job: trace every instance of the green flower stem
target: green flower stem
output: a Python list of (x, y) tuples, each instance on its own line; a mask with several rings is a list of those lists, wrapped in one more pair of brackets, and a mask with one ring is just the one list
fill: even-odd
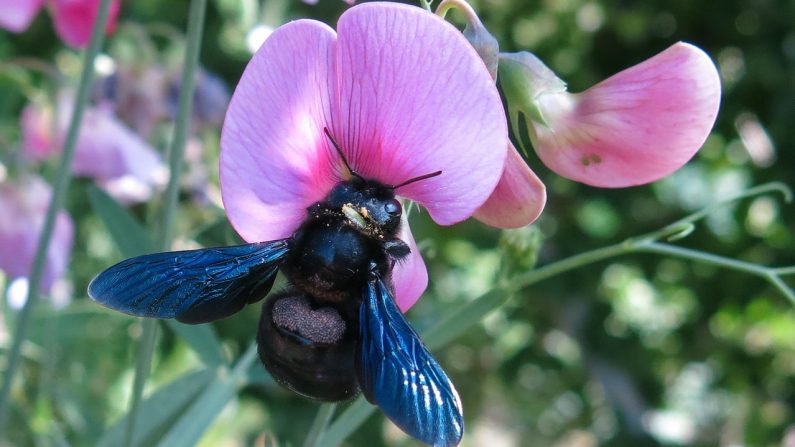
[(509, 292), (516, 292), (536, 283), (557, 275), (594, 263), (621, 255), (630, 253), (636, 250), (637, 246), (630, 241), (626, 241), (620, 243), (600, 248), (569, 257), (559, 261), (541, 267), (526, 273), (520, 274), (515, 276), (501, 288)]
[(431, 5), (431, 1), (427, 0), (419, 0), (420, 6), (426, 10), (430, 12), (432, 11)]
[(303, 445), (305, 447), (314, 447), (323, 445), (322, 440), (322, 436), (332, 417), (338, 404), (332, 403), (324, 403), (319, 406), (318, 411)]
[(786, 267), (783, 267), (774, 269), (777, 274), (780, 275), (791, 275), (795, 274), (795, 266), (790, 266)]
[(703, 252), (696, 250), (680, 247), (658, 242), (644, 242), (637, 244), (635, 251), (658, 254), (672, 257), (676, 257), (715, 266), (737, 271), (760, 277), (771, 283), (775, 287), (788, 299), (795, 305), (795, 294), (791, 288), (785, 284), (781, 278), (777, 268), (773, 268)]
[(94, 73), (94, 61), (101, 48), (104, 38), (103, 31), (109, 15), (110, 0), (101, 0), (97, 18), (93, 24), (90, 45), (84, 54), (83, 67), (76, 96), (75, 104), (64, 145), (63, 154), (53, 184), (53, 194), (50, 201), (31, 270), (27, 300), (18, 317), (12, 345), (7, 358), (3, 386), (0, 390), (0, 437), (4, 437), (8, 414), (10, 397), (15, 376), (19, 367), (22, 345), (26, 339), (32, 313), (37, 302), (47, 256), (57, 216), (62, 208), (71, 179), (71, 168), (83, 115), (89, 99), (90, 89)]
[(178, 102), (178, 109), (173, 138), (168, 152), (170, 176), (165, 195), (165, 204), (160, 237), (158, 244), (162, 249), (166, 250), (170, 248), (173, 237), (174, 217), (176, 213), (182, 162), (188, 136), (194, 92), (194, 82), (198, 66), (198, 62), (205, 17), (207, 0), (192, 0), (189, 15), (186, 47), (180, 86), (180, 92)]
[(449, 11), (453, 9), (458, 9), (467, 17), (467, 23), (469, 23), (473, 26), (482, 26), (481, 22), (471, 5), (464, 0), (442, 0), (436, 8), (435, 14), (444, 19)]
[[(206, 0), (192, 0), (188, 19), (187, 42), (181, 80), (177, 114), (173, 136), (169, 150), (169, 181), (165, 192), (163, 213), (157, 245), (162, 250), (170, 249), (173, 238), (175, 216), (178, 203), (178, 196), (183, 155), (188, 135), (194, 89), (194, 81), (197, 68), (206, 11)], [(154, 350), (158, 325), (157, 320), (144, 320), (143, 325), (143, 334), (138, 352), (128, 424), (126, 429), (125, 446), (131, 446), (144, 386), (151, 368), (151, 361)]]
[(142, 398), (144, 387), (149, 374), (158, 331), (158, 321), (153, 319), (146, 319), (142, 321), (142, 333), (136, 355), (136, 366), (134, 376), (132, 394), (130, 404), (129, 415), (125, 429), (125, 439), (124, 446), (131, 447), (133, 443), (140, 405)]
[[(628, 239), (622, 242), (575, 255), (519, 275), (501, 283), (491, 290), (460, 307), (421, 335), (430, 350), (439, 349), (480, 322), (484, 316), (513, 298), (519, 291), (544, 280), (578, 268), (623, 255), (635, 253), (651, 253), (680, 258), (743, 272), (765, 278), (795, 304), (795, 296), (792, 289), (781, 280), (780, 275), (795, 274), (795, 266), (779, 267), (766, 267), (746, 262), (658, 242), (662, 239), (680, 238), (696, 222), (718, 208), (745, 199), (779, 191), (787, 202), (792, 201), (792, 194), (788, 187), (779, 183), (768, 183), (750, 189), (733, 198), (706, 207), (656, 231)], [(360, 396), (336, 419), (320, 437), (324, 446), (338, 446), (376, 410)]]

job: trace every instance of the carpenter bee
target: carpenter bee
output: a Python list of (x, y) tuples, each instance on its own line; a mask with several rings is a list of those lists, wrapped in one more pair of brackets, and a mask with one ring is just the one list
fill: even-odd
[(287, 239), (225, 247), (150, 254), (125, 260), (100, 273), (88, 286), (88, 295), (102, 305), (136, 316), (176, 319), (187, 324), (203, 323), (226, 317), (267, 296), (280, 268), (291, 285), (286, 290), (271, 295), (262, 308), (257, 337), (259, 356), (265, 367), (280, 384), (304, 396), (325, 401), (343, 401), (354, 397), (360, 388), (366, 398), (411, 436), (434, 446), (457, 446), (463, 433), (462, 404), (452, 383), (401, 313), (394, 300), (391, 273), (393, 265), (409, 254), (409, 246), (397, 237), (403, 208), (395, 196), (396, 188), (441, 174), (441, 170), (414, 178), (393, 186), (359, 176), (350, 166), (328, 130), (324, 129), (352, 177), (337, 184), (323, 200), (308, 207), (306, 218), (295, 233)]

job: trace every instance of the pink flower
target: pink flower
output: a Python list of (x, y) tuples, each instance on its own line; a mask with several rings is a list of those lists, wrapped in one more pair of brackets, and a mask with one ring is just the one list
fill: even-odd
[[(302, 0), (302, 2), (308, 4), (312, 5), (316, 5), (318, 2), (318, 0)], [(354, 5), (356, 1), (357, 0), (343, 0), (349, 5)]]
[[(305, 218), (307, 206), (323, 199), (336, 183), (345, 179), (347, 171), (322, 130), (327, 127), (341, 147), (352, 168), (362, 175), (390, 185), (442, 169), (442, 175), (399, 188), (398, 193), (423, 205), (438, 224), (451, 225), (471, 216), (492, 193), (503, 170), (508, 145), (506, 124), (499, 96), (487, 69), (461, 33), (439, 18), (416, 7), (389, 3), (368, 3), (352, 7), (339, 18), (337, 33), (320, 22), (301, 19), (278, 28), (254, 55), (233, 95), (222, 132), (220, 170), (222, 194), (228, 217), (240, 235), (248, 241), (265, 241), (289, 237)], [(402, 225), (402, 238), (411, 248), (410, 259), (395, 266), (393, 277), (397, 302), (404, 311), (410, 308), (427, 286), (427, 272), (407, 224)]]
[[(546, 198), (545, 186), (530, 168), (510, 142), (502, 177), (489, 198), (474, 214), (475, 218), (488, 225), (500, 228), (518, 228), (528, 225), (537, 219), (545, 206)], [(478, 54), (489, 71), (492, 78), (496, 80), (498, 67), (499, 47), (497, 40), (486, 29), (472, 7), (464, 0), (444, 0), (439, 3), (435, 13), (444, 19), (449, 10), (457, 8), (465, 15), (467, 22), (463, 34)]]
[(544, 208), (546, 201), (546, 189), (544, 185), (528, 165), (513, 145), (509, 143), (508, 152), (503, 173), (496, 188), (488, 199), (474, 214), (475, 218), (488, 225), (500, 228), (518, 228), (523, 227), (535, 221), (540, 215)]
[(23, 153), (26, 158), (35, 162), (40, 162), (56, 154), (61, 149), (53, 142), (54, 120), (52, 108), (33, 104), (29, 104), (23, 110), (20, 117), (20, 127), (22, 131), (22, 143)]
[[(148, 199), (155, 188), (163, 185), (166, 177), (165, 166), (158, 152), (140, 137), (125, 126), (105, 107), (90, 107), (85, 112), (77, 143), (73, 168), (75, 174), (93, 178), (115, 198), (125, 203), (140, 202)], [(28, 105), (23, 112), (21, 125), (23, 138), (23, 153), (35, 161), (40, 161), (44, 156), (60, 152), (63, 146), (72, 109), (72, 100), (67, 96), (62, 94), (57, 123), (52, 125), (53, 113), (47, 109), (33, 104)]]
[[(11, 279), (29, 276), (51, 195), (51, 187), (41, 179), (32, 175), (22, 177), (18, 181), (6, 180), (0, 183), (0, 268)], [(42, 290), (48, 291), (57, 279), (63, 276), (69, 260), (73, 238), (73, 224), (68, 214), (62, 210), (57, 217), (52, 240), (48, 251), (45, 269), (42, 281)]]
[[(677, 43), (656, 56), (621, 72), (578, 94), (567, 93), (565, 83), (559, 79), (539, 60), (528, 53), (505, 55), (500, 62), (500, 74), (509, 99), (509, 112), (513, 126), (519, 126), (518, 113), (523, 112), (530, 121), (528, 132), (538, 155), (547, 166), (560, 175), (590, 185), (602, 187), (623, 187), (649, 183), (671, 174), (685, 164), (698, 150), (707, 138), (717, 116), (721, 92), (719, 77), (713, 62), (703, 51), (690, 44)], [(515, 82), (521, 77), (525, 78), (523, 86)]]
[(154, 189), (164, 185), (167, 177), (166, 168), (159, 153), (140, 137), (116, 119), (114, 115), (103, 108), (92, 108), (87, 110), (83, 118), (83, 126), (79, 135), (72, 171), (77, 175), (87, 176), (94, 179), (117, 199), (125, 203), (145, 201), (150, 197)]
[(0, 27), (12, 32), (19, 33), (25, 31), (44, 4), (44, 0), (0, 0)]
[[(49, 3), (56, 33), (68, 45), (79, 48), (86, 47), (89, 43), (92, 25), (98, 14), (100, 0), (51, 0)], [(37, 13), (44, 5), (44, 0), (0, 0), (0, 27), (18, 33), (26, 30)], [(115, 28), (116, 21), (120, 8), (120, 0), (116, 0), (111, 3), (110, 15), (106, 29), (106, 33), (111, 33)]]

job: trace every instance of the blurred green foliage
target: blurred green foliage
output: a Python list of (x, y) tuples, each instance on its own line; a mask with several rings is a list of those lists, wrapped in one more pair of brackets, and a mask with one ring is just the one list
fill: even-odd
[[(512, 446), (795, 445), (795, 313), (792, 305), (762, 280), (708, 266), (650, 255), (634, 255), (596, 264), (546, 280), (520, 293), (438, 354), (462, 396), (468, 425), (464, 445)], [(651, 186), (617, 190), (594, 189), (555, 176), (532, 155), (529, 162), (548, 187), (549, 199), (544, 215), (532, 228), (502, 233), (473, 222), (440, 229), (421, 211), (412, 213), (413, 227), (429, 268), (431, 283), (424, 299), (409, 314), (416, 327), (428, 328), (449, 312), (522, 271), (660, 227), (700, 207), (769, 180), (795, 185), (795, 2), (767, 0), (685, 1), (489, 0), (473, 4), (505, 51), (533, 50), (577, 92), (684, 39), (701, 47), (717, 62), (725, 91), (716, 128), (705, 146), (684, 169)], [(122, 256), (86, 197), (91, 182), (79, 181), (70, 190), (67, 208), (77, 222), (77, 238), (69, 275), (74, 291), (73, 302), (64, 309), (40, 308), (31, 340), (25, 346), (21, 386), (14, 391), (9, 438), (13, 445), (93, 445), (127, 409), (140, 321), (95, 306), (83, 293), (90, 277)], [(795, 265), (794, 208), (773, 197), (760, 197), (717, 211), (680, 245), (766, 265)], [(224, 409), (202, 440), (202, 445), (264, 445), (266, 437), (287, 446), (302, 443), (318, 406), (276, 386), (255, 364), (249, 384)], [(257, 24), (276, 26), (292, 18), (311, 17), (333, 24), (346, 5), (334, 0), (324, 0), (315, 6), (284, 0), (218, 0), (210, 4), (200, 63), (234, 87), (250, 55), (244, 39)], [(127, 23), (147, 31), (159, 59), (180, 61), (179, 36), (186, 24), (188, 0), (124, 2), (121, 29), (109, 49), (142, 58), (143, 48), (122, 31)], [(41, 73), (4, 69), (0, 83), (0, 160), (9, 157), (18, 141), (18, 114), (30, 90), (46, 92), (54, 87)], [(23, 35), (0, 34), (0, 61), (38, 58), (69, 73), (71, 56), (56, 39), (44, 14)], [(218, 208), (196, 206), (185, 197), (178, 214), (178, 239), (226, 245), (236, 237)], [(171, 330), (163, 330), (159, 341), (147, 394), (184, 373), (202, 368), (202, 360)], [(253, 340), (259, 308), (255, 306), (213, 325), (229, 358), (237, 358)], [(374, 416), (347, 441), (348, 445), (415, 445), (380, 415)], [(156, 203), (130, 210), (146, 227), (153, 225)], [(218, 129), (202, 134), (215, 164)], [(15, 314), (4, 304), (3, 347)]]

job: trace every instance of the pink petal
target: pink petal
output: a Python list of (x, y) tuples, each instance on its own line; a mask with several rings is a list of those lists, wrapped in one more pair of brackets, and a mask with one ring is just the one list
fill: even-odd
[[(53, 9), (52, 14), (56, 33), (68, 45), (79, 48), (88, 46), (93, 23), (98, 15), (100, 0), (53, 0)], [(105, 31), (109, 34), (115, 29), (116, 21), (120, 8), (120, 0), (114, 0), (111, 4), (109, 16)]]
[(411, 232), (406, 218), (404, 216), (398, 237), (409, 245), (411, 251), (408, 257), (395, 264), (392, 271), (392, 282), (395, 289), (395, 293), (396, 301), (401, 311), (405, 312), (411, 308), (420, 297), (426, 288), (428, 283), (428, 273), (422, 257)]
[(86, 109), (78, 139), (73, 168), (74, 174), (88, 176), (98, 180), (107, 180), (126, 176), (130, 176), (152, 185), (162, 183), (165, 167), (158, 152), (145, 141), (115, 118), (110, 111), (98, 108)]
[(534, 145), (542, 161), (558, 174), (590, 185), (604, 187), (624, 187), (652, 182), (673, 172), (683, 165), (697, 152), (708, 136), (718, 112), (721, 90), (717, 71), (712, 61), (703, 51), (690, 44), (677, 43), (661, 53), (606, 80), (579, 94), (561, 93), (542, 94), (538, 98), (539, 106), (548, 126), (534, 122)]
[(26, 106), (23, 110), (20, 117), (20, 127), (22, 134), (22, 151), (27, 159), (38, 162), (43, 160), (57, 153), (60, 149), (60, 145), (54, 141), (53, 128), (53, 109), (41, 106), (31, 103)]
[(0, 27), (9, 31), (17, 33), (25, 31), (30, 25), (30, 24), (43, 5), (44, 0), (0, 0)]
[(486, 203), (477, 210), (474, 217), (487, 225), (500, 228), (517, 228), (525, 226), (536, 220), (543, 210), (546, 200), (546, 193), (545, 186), (530, 168), (513, 146), (509, 145), (508, 157), (502, 177)]
[[(16, 184), (9, 181), (0, 184), (0, 268), (11, 278), (25, 277), (29, 276), (38, 241), (44, 222), (51, 195), (51, 188), (42, 179), (32, 176), (24, 176)], [(68, 215), (62, 211), (57, 218), (52, 240), (48, 251), (44, 274), (42, 280), (42, 290), (48, 291), (54, 282), (65, 273), (71, 251), (73, 236), (73, 225)]]
[(229, 220), (240, 235), (247, 241), (264, 241), (285, 238), (293, 233), (304, 218), (307, 206), (322, 199), (340, 178), (336, 176), (330, 157), (336, 157), (328, 147), (323, 131), (328, 113), (330, 71), (335, 34), (330, 28), (317, 21), (299, 20), (280, 27), (267, 39), (250, 61), (234, 93), (227, 112), (221, 140), (220, 175), (222, 195)]
[(461, 33), (440, 18), (417, 7), (391, 3), (367, 3), (348, 9), (339, 20), (336, 65), (339, 84), (338, 90), (339, 106), (333, 110), (332, 133), (345, 152), (353, 168), (363, 175), (390, 184), (397, 184), (414, 177), (442, 169), (443, 175), (398, 189), (398, 193), (423, 205), (435, 221), (444, 225), (456, 223), (472, 215), (487, 199), (496, 185), (502, 172), (508, 143), (504, 113), (498, 93), (485, 65)]

